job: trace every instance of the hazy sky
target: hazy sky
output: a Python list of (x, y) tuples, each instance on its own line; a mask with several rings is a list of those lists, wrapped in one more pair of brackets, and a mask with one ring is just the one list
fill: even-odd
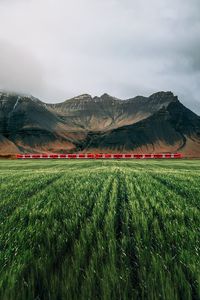
[(183, 103), (200, 114), (200, 0), (0, 0), (0, 88), (3, 89), (31, 94), (47, 102), (57, 102), (84, 93), (89, 93), (93, 95), (100, 95), (106, 92), (119, 98), (125, 99), (138, 95), (147, 95), (160, 90), (173, 91)]

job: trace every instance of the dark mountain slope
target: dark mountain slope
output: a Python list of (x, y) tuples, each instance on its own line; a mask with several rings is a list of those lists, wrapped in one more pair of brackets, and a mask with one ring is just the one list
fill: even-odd
[[(35, 98), (27, 96), (4, 93), (0, 93), (0, 134), (9, 141), (17, 146), (21, 151), (31, 151), (31, 149), (41, 149), (49, 146), (49, 152), (60, 147), (64, 150), (74, 148), (73, 140), (77, 141), (76, 136), (79, 133), (75, 133), (74, 136), (67, 135), (67, 129), (64, 123), (57, 114), (49, 110), (44, 103)], [(0, 140), (1, 146), (1, 152), (4, 152), (2, 143)], [(57, 148), (56, 144), (60, 145)]]
[(151, 115), (163, 107), (166, 107), (170, 103), (178, 99), (170, 92), (159, 92), (149, 97), (149, 98), (140, 96), (126, 100), (121, 100), (104, 93), (101, 97), (95, 97), (93, 98), (87, 94), (79, 96), (58, 104), (48, 104), (49, 109), (54, 112), (56, 112), (69, 128), (83, 129), (89, 131), (107, 130), (130, 124), (135, 123)]
[(192, 149), (187, 149), (187, 154), (190, 150), (191, 154), (198, 154), (200, 151), (200, 117), (184, 107), (178, 100), (171, 103), (165, 108), (164, 107), (150, 117), (135, 124), (121, 127), (107, 132), (95, 134), (94, 133), (90, 133), (82, 149), (99, 149), (117, 151), (145, 151), (156, 152), (160, 151), (164, 152), (171, 151), (184, 151), (187, 147), (188, 142)]
[(4, 136), (0, 134), (0, 155), (9, 156), (9, 155), (13, 155), (20, 152), (19, 148), (12, 142), (8, 139), (4, 137)]

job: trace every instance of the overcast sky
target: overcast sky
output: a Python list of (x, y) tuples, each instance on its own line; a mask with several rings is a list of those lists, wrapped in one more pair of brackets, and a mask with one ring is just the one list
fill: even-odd
[(3, 89), (31, 94), (47, 102), (58, 102), (83, 93), (88, 93), (92, 95), (101, 95), (105, 92), (122, 99), (128, 98), (138, 95), (149, 95), (159, 90), (173, 91), (183, 103), (200, 114), (200, 0), (0, 0), (0, 88)]

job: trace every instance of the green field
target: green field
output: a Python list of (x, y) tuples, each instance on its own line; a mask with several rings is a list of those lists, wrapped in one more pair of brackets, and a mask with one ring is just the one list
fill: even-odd
[(199, 238), (200, 218), (200, 161), (171, 160), (167, 161), (55, 161), (2, 161), (0, 163), (0, 299), (25, 300), (72, 299), (153, 299), (184, 299), (200, 299), (200, 242)]

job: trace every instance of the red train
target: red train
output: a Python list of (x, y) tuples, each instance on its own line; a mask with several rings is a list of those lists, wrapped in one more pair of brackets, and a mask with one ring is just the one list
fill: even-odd
[(181, 153), (155, 154), (124, 154), (120, 153), (114, 154), (104, 153), (106, 154), (97, 153), (99, 154), (93, 153), (82, 153), (78, 154), (17, 154), (16, 157), (18, 159), (180, 159), (183, 157)]

